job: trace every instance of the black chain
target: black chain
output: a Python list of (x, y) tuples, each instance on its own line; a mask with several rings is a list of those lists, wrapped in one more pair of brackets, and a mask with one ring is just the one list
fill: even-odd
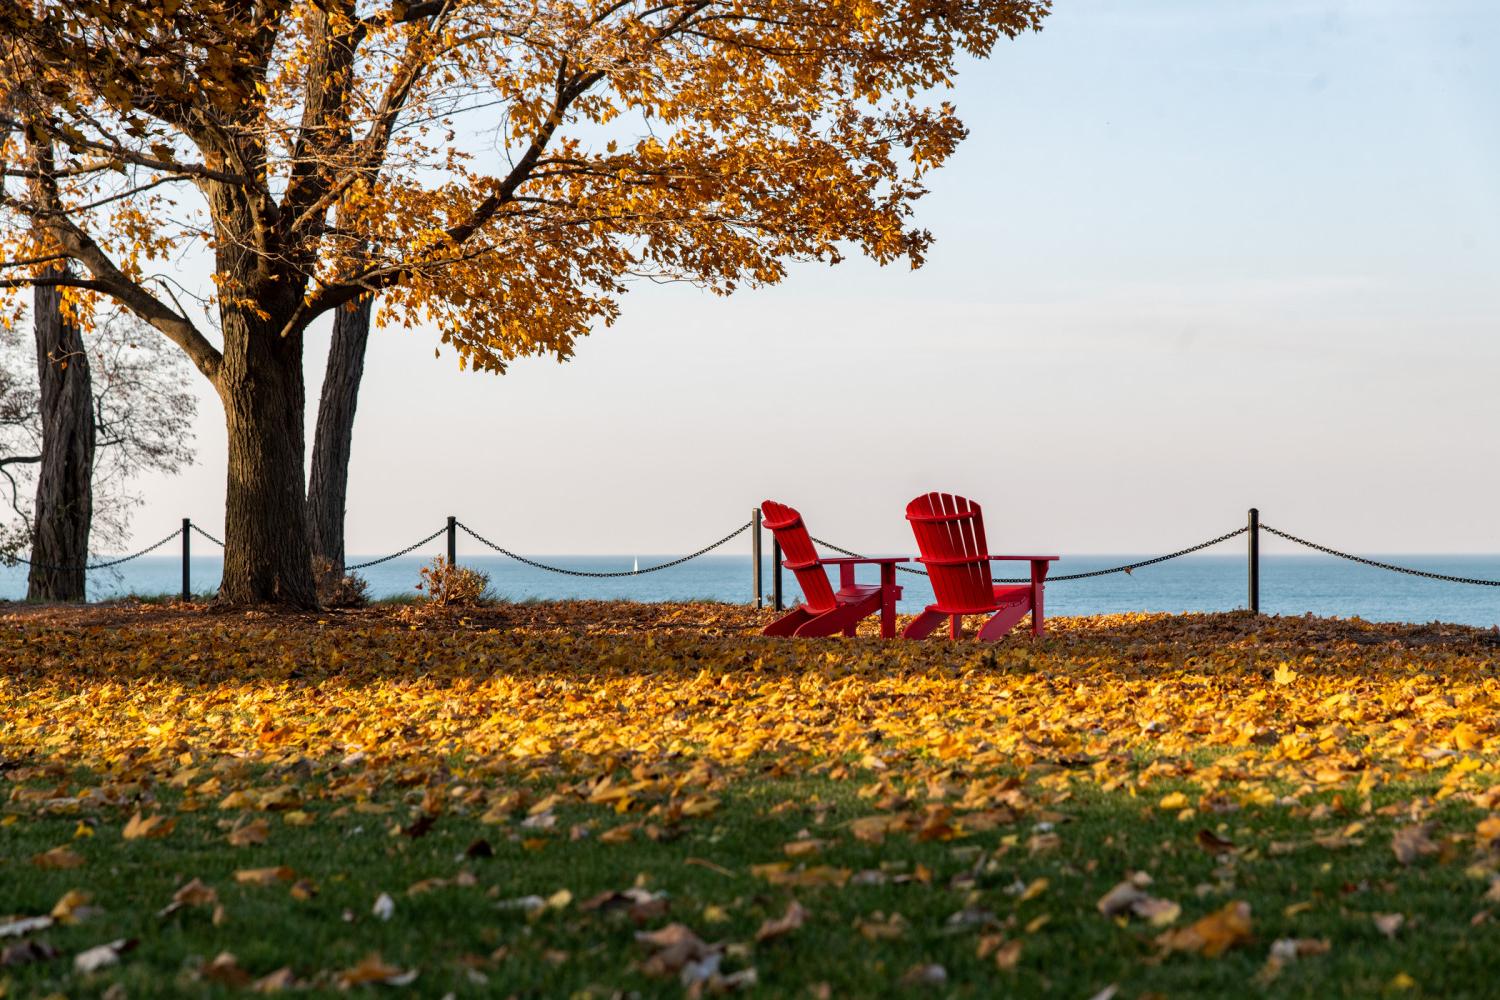
[(221, 548), (225, 548), (225, 543), (221, 540), (215, 537), (204, 530), (195, 523), (191, 523), (192, 529), (209, 541), (217, 545)]
[(1382, 562), (1350, 554), (1321, 545), (1262, 524), (1260, 528), (1268, 533), (1303, 546), (1340, 558), (1376, 568), (1440, 581), (1483, 586), (1500, 586), (1500, 581), (1484, 579), (1462, 577), (1436, 573)]
[(444, 527), (399, 551), (383, 557), (357, 564), (344, 566), (345, 573), (374, 566), (403, 556), (443, 535), (448, 530)]
[(545, 564), (526, 558), (498, 545), (474, 531), (459, 521), (456, 526), (481, 543), (501, 554), (538, 569), (565, 575), (593, 578), (612, 578), (637, 576), (662, 570), (687, 562), (721, 546), (748, 530), (754, 522), (747, 522), (719, 540), (692, 553), (664, 563), (638, 570), (607, 572), (574, 570)]
[[(1235, 530), (1196, 545), (1150, 559), (1100, 570), (1048, 577), (1047, 582), (1069, 581), (1102, 576), (1122, 572), (1129, 573), (1137, 569), (1157, 564), (1205, 549), (1247, 532), (1249, 527), (1241, 527)], [(832, 550), (854, 558), (867, 558), (814, 536), (813, 541)], [(1022, 578), (992, 578), (992, 582), (1004, 584), (1031, 583), (1030, 577)], [(928, 572), (898, 565), (896, 570), (916, 575), (929, 576)]]
[(178, 528), (159, 541), (135, 553), (115, 559), (97, 563), (92, 563), (79, 566), (64, 566), (36, 563), (15, 555), (6, 556), (5, 561), (11, 565), (20, 563), (47, 571), (59, 572), (89, 571), (104, 569), (119, 565), (144, 556), (164, 545), (181, 534), (183, 529)]

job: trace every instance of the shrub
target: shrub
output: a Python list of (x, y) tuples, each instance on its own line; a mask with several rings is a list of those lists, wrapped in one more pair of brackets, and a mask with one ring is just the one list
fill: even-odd
[(484, 603), (489, 600), (489, 577), (485, 573), (465, 567), (449, 564), (443, 556), (437, 556), (428, 566), (422, 567), (416, 589), (425, 592), (430, 602), (440, 606), (466, 606)]
[(339, 573), (331, 561), (323, 557), (314, 557), (313, 570), (319, 604), (326, 608), (358, 608), (368, 605), (368, 583), (360, 576), (350, 573)]

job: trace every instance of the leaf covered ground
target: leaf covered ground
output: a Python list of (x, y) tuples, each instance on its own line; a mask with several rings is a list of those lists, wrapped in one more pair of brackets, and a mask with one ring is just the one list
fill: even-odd
[(13, 609), (0, 630), (0, 996), (135, 997), (391, 989), (426, 996), (957, 996), (1487, 996), (1500, 970), (1499, 635), (1474, 629), (1228, 615), (1058, 618), (1044, 641), (1016, 635), (999, 644), (763, 639), (754, 632), (769, 617), (731, 606), (558, 603), (440, 612), (400, 607), (315, 616), (220, 613), (198, 608)]

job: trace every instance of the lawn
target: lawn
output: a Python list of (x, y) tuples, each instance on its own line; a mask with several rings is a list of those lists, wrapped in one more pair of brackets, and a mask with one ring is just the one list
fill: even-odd
[(506, 604), (464, 612), (395, 607), (314, 616), (225, 613), (168, 606), (9, 610), (0, 641), (0, 996), (229, 996), (249, 990), (567, 997), (747, 995), (765, 997), (1490, 996), (1500, 970), (1500, 789), (1496, 789), (1500, 636), (1474, 629), (1228, 615), (1059, 618), (1043, 642), (1016, 635), (997, 645), (760, 639), (758, 613), (728, 605)]

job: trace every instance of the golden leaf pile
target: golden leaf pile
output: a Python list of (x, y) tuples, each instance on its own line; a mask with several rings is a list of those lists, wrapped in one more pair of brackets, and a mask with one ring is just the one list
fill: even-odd
[[(1017, 638), (998, 644), (768, 641), (753, 634), (755, 615), (723, 606), (573, 606), (495, 610), (488, 619), (453, 618), (416, 631), (381, 610), (329, 618), (180, 620), (166, 614), (118, 612), (108, 628), (36, 620), (4, 634), (0, 700), (7, 706), (0, 741), (9, 756), (125, 773), (155, 773), (203, 803), (308, 821), (290, 781), (243, 785), (235, 776), (249, 766), (292, 761), (345, 762), (336, 793), (356, 804), (371, 781), (457, 755), (467, 772), (451, 776), (468, 787), (455, 806), (545, 825), (550, 804), (526, 799), (525, 777), (544, 770), (576, 779), (571, 796), (623, 817), (660, 804), (675, 820), (713, 813), (713, 785), (765, 760), (839, 777), (865, 771), (883, 783), (870, 790), (871, 814), (852, 825), (855, 836), (877, 841), (891, 832), (933, 839), (1008, 820), (1005, 814), (1080, 782), (1111, 790), (1129, 787), (1167, 812), (1188, 817), (1275, 798), (1270, 782), (1286, 782), (1292, 797), (1338, 789), (1357, 801), (1387, 783), (1436, 773), (1443, 796), (1479, 793), (1493, 782), (1500, 731), (1493, 663), (1500, 639), (1480, 630), (1221, 616), (1118, 616), (1058, 620), (1042, 643)], [(110, 787), (12, 790), (11, 809), (65, 809), (67, 803), (110, 799)], [(171, 817), (142, 815), (125, 825), (129, 837), (171, 836)], [(264, 824), (256, 819), (230, 832), (231, 842), (254, 843)], [(621, 764), (653, 776), (624, 781)], [(1130, 762), (1140, 752), (1155, 762), (1142, 769)], [(1208, 764), (1188, 758), (1212, 750)]]
[[(771, 844), (742, 874), (784, 901), (759, 924), (754, 945), (767, 955), (792, 943), (820, 908), (791, 899), (876, 884), (934, 883), (926, 865), (855, 870), (830, 853), (851, 842), (884, 851), (900, 841), (935, 845), (982, 863), (981, 841), (1021, 859), (1056, 856), (1082, 798), (1105, 793), (1133, 798), (1152, 822), (1179, 823), (1184, 849), (1214, 868), (1216, 899), (1160, 897), (1147, 871), (1102, 871), (1086, 919), (1132, 928), (1161, 960), (1194, 961), (1272, 943), (1255, 937), (1264, 915), (1233, 894), (1238, 859), (1377, 844), (1394, 871), (1463, 858), (1500, 900), (1496, 634), (1468, 628), (1228, 616), (1128, 615), (1056, 620), (1042, 642), (1018, 634), (999, 644), (764, 639), (755, 632), (767, 615), (721, 605), (561, 604), (452, 610), (413, 625), (382, 609), (317, 616), (250, 617), (127, 609), (17, 613), (0, 640), (0, 753), (4, 818), (117, 815), (77, 834), (149, 850), (187, 835), (162, 803), (140, 797), (154, 783), (179, 790), (178, 809), (219, 815), (216, 843), (234, 852), (236, 884), (305, 901), (320, 887), (272, 854), (281, 831), (349, 816), (403, 844), (425, 837), (440, 817), (461, 815), (533, 851), (583, 838), (612, 850), (636, 841), (670, 840), (682, 826), (719, 823), (736, 789), (782, 776), (848, 782), (856, 812), (826, 825), (819, 803), (770, 803), (767, 814), (800, 809), (814, 829)], [(1003, 973), (1027, 962), (1024, 939), (1051, 921), (1058, 880), (1031, 876), (1006, 889), (1018, 919), (1001, 927), (990, 910), (970, 905), (950, 917), (951, 928), (979, 933), (979, 956)], [(677, 922), (636, 934), (640, 966), (720, 991), (751, 986), (755, 970), (720, 968), (720, 957), (742, 959)], [(627, 914), (636, 924), (665, 918), (664, 899), (639, 886), (591, 897), (578, 910)], [(1250, 842), (1221, 818), (1268, 808), (1300, 820), (1297, 839)], [(414, 896), (474, 882), (463, 872), (374, 896), (373, 918), (387, 921)], [(906, 941), (912, 926), (900, 912), (870, 911), (852, 926), (868, 942)], [(408, 982), (412, 973), (373, 954), (340, 973), (343, 984)], [(1278, 938), (1262, 977), (1329, 950), (1326, 940)], [(500, 902), (529, 916), (574, 907), (570, 891)], [(70, 870), (86, 860), (72, 845), (18, 859), (44, 870)], [(219, 906), (214, 888), (185, 880), (170, 908)], [(219, 956), (203, 972), (236, 983), (247, 978), (232, 954)], [(1477, 812), (1461, 829), (1433, 818), (1449, 799)], [(947, 981), (940, 964), (906, 970), (914, 985)], [(1395, 939), (1400, 913), (1375, 917), (1380, 934)], [(1387, 792), (1415, 782), (1430, 791), (1394, 802)], [(689, 857), (685, 863), (734, 876), (712, 859)], [(490, 841), (474, 840), (465, 856), (489, 857)], [(405, 789), (405, 812), (380, 792)]]

